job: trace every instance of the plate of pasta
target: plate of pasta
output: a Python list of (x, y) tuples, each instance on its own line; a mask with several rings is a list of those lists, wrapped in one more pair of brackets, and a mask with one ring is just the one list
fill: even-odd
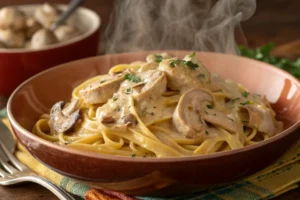
[[(247, 175), (269, 164), (281, 155), (297, 140), (300, 121), (299, 108), (300, 92), (299, 82), (289, 74), (264, 63), (237, 56), (223, 54), (185, 51), (167, 51), (165, 52), (138, 52), (99, 56), (68, 63), (43, 72), (24, 82), (13, 94), (8, 103), (8, 114), (16, 135), (26, 148), (41, 161), (59, 172), (80, 180), (91, 181), (102, 187), (131, 194), (148, 194), (165, 187), (170, 187), (176, 183), (187, 185), (197, 185), (221, 183)], [(160, 184), (162, 188), (155, 187)]]

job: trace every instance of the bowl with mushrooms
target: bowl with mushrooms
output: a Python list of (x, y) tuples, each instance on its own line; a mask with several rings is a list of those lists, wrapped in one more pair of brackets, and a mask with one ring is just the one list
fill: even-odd
[(101, 22), (100, 17), (92, 10), (82, 7), (75, 11), (69, 19), (63, 24), (59, 26), (54, 30), (50, 30), (51, 24), (55, 22), (67, 7), (66, 5), (57, 5), (45, 3), (37, 5), (21, 5), (4, 7), (0, 9), (0, 95), (5, 96), (10, 95), (13, 90), (22, 82), (33, 75), (44, 70), (56, 65), (83, 58), (97, 55), (99, 40), (99, 30)]
[[(251, 174), (269, 165), (281, 156), (299, 139), (300, 121), (300, 82), (294, 77), (281, 69), (273, 67), (265, 63), (237, 56), (216, 53), (200, 52), (193, 54), (189, 51), (165, 51), (170, 57), (154, 52), (135, 52), (98, 56), (67, 63), (40, 73), (21, 84), (10, 97), (8, 104), (8, 116), (17, 138), (34, 157), (57, 172), (77, 180), (86, 182), (96, 188), (107, 189), (133, 195), (174, 195), (217, 184), (227, 183)], [(218, 145), (216, 153), (209, 144), (215, 145), (225, 137), (230, 143), (237, 144), (233, 141), (241, 141), (238, 136), (254, 138), (246, 131), (248, 124), (261, 120), (256, 132), (272, 132), (264, 129), (275, 125), (269, 106), (277, 113), (278, 120), (284, 123), (283, 130), (277, 134), (269, 137), (256, 138), (254, 143), (228, 150)], [(238, 116), (246, 125), (241, 130), (241, 135), (230, 128)], [(233, 81), (250, 90), (248, 94), (233, 88)], [(237, 117), (227, 114), (235, 111), (234, 105), (241, 109)], [(156, 59), (142, 62), (150, 54), (157, 54)], [(213, 132), (214, 124), (228, 132)], [(260, 97), (253, 94), (261, 94), (267, 98), (258, 100), (265, 104), (254, 104)], [(233, 80), (225, 83), (213, 74), (218, 74), (221, 78)], [(198, 143), (205, 145), (200, 147), (201, 151), (197, 153)], [(208, 132), (201, 130), (205, 122)], [(194, 154), (185, 154), (188, 149)], [(209, 91), (215, 91), (213, 97)], [(216, 104), (220, 100), (225, 104)], [(169, 108), (171, 115), (167, 118), (162, 118), (169, 115)], [(227, 105), (228, 109), (220, 106)], [(233, 94), (232, 98), (226, 94)], [(245, 109), (250, 109), (245, 114)]]

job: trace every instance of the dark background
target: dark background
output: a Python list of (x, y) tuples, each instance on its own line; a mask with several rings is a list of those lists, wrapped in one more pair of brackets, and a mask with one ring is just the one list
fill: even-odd
[[(257, 8), (256, 12), (252, 18), (242, 24), (243, 29), (248, 42), (249, 47), (256, 47), (264, 44), (271, 41), (278, 45), (286, 43), (300, 38), (300, 0), (257, 0)], [(94, 10), (100, 15), (103, 23), (101, 30), (104, 30), (105, 26), (107, 25), (114, 1), (112, 0), (86, 0), (84, 6)], [(68, 3), (68, 0), (50, 0), (46, 1), (36, 0), (0, 0), (0, 7), (9, 5), (24, 4), (24, 2), (29, 3), (40, 3), (44, 2), (55, 3)]]

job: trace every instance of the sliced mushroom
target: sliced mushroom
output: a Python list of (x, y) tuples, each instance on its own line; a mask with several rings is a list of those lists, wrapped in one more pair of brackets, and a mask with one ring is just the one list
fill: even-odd
[(9, 29), (3, 30), (0, 29), (0, 42), (4, 44), (7, 48), (20, 48), (24, 46), (25, 44), (25, 34), (24, 36), (23, 32), (15, 32)]
[(99, 104), (107, 102), (108, 99), (112, 97), (115, 92), (119, 89), (120, 85), (120, 84), (124, 79), (124, 78), (123, 74), (119, 74), (114, 76), (110, 76), (106, 79), (101, 81), (96, 81), (89, 84), (87, 86), (80, 90), (80, 92), (79, 92), (85, 103), (92, 104)]
[(203, 119), (207, 122), (208, 122), (212, 124), (217, 125), (231, 132), (235, 133), (238, 131), (238, 127), (237, 123), (232, 117), (228, 117), (225, 113), (216, 111), (214, 110), (208, 110), (203, 114), (202, 119)]
[(268, 134), (270, 136), (272, 136), (276, 134), (277, 130), (276, 126), (277, 126), (274, 119), (274, 116), (270, 110), (270, 109), (264, 106), (257, 104), (252, 104), (254, 105), (249, 105), (241, 106), (240, 109), (239, 113), (242, 120), (243, 121), (249, 125), (249, 127), (253, 127), (258, 129), (258, 131)]
[(114, 123), (115, 121), (114, 117), (110, 116), (104, 116), (101, 121), (101, 122), (105, 124), (110, 123)]
[(206, 108), (207, 104), (211, 104), (214, 100), (212, 95), (208, 91), (200, 89), (190, 89), (184, 93), (181, 97), (173, 115), (173, 123), (177, 130), (184, 135), (191, 138), (201, 137), (205, 128), (201, 119), (200, 115), (204, 110)]
[(26, 25), (25, 26), (26, 22), (25, 23), (26, 18), (24, 13), (17, 9), (12, 7), (5, 7), (0, 10), (0, 29), (9, 29), (14, 31), (18, 31), (24, 29)]
[(49, 45), (56, 44), (58, 41), (55, 35), (50, 30), (46, 29), (41, 29), (34, 33), (33, 37), (32, 35), (31, 44), (31, 48), (36, 49), (42, 48), (47, 46)]
[(123, 124), (127, 126), (134, 125), (138, 124), (137, 123), (137, 121), (134, 115), (130, 113), (131, 114), (128, 114), (124, 115), (121, 119)]
[(54, 33), (60, 42), (62, 42), (76, 37), (80, 34), (78, 30), (73, 26), (69, 25), (61, 25), (63, 26), (59, 26), (54, 32)]
[[(49, 124), (52, 132), (57, 134), (58, 133), (63, 133), (73, 128), (80, 116), (80, 110), (78, 109), (75, 111), (71, 113), (68, 113), (66, 110), (64, 113), (63, 108), (65, 104), (63, 101), (58, 101), (60, 102), (55, 103), (50, 112), (50, 117)], [(72, 110), (67, 107), (65, 109), (70, 111)]]
[(144, 100), (149, 98), (153, 98), (159, 96), (161, 96), (166, 90), (167, 80), (164, 72), (157, 70), (149, 70), (142, 75), (143, 83), (146, 83), (143, 85), (144, 84), (139, 84), (139, 87), (137, 87), (133, 86), (133, 96), (135, 100), (139, 101)]

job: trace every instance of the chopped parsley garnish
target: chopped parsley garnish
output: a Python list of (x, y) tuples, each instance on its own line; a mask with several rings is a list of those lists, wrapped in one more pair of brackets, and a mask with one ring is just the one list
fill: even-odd
[(131, 88), (127, 88), (125, 93), (128, 94), (132, 93), (131, 92)]
[(250, 93), (246, 91), (245, 91), (241, 93), (243, 97), (247, 98)]
[(195, 57), (196, 53), (194, 52), (190, 55), (188, 56), (191, 58)]
[(141, 78), (140, 78), (136, 76), (132, 73), (130, 74), (125, 74), (124, 78), (127, 80), (128, 80), (135, 83), (141, 82)]
[(100, 84), (104, 83), (105, 81), (106, 83), (106, 80), (102, 80), (101, 82), (100, 80)]
[(239, 104), (244, 105), (251, 104), (251, 101), (245, 101), (247, 102), (242, 102)]
[(239, 96), (238, 98), (235, 98), (231, 100), (233, 103), (238, 100), (240, 100)]
[(199, 66), (191, 61), (185, 61), (185, 65), (186, 65), (192, 70), (194, 70), (199, 67)]
[(178, 59), (179, 60), (175, 60), (171, 61), (170, 66), (173, 68), (178, 64), (181, 62), (185, 64), (187, 66), (192, 70), (194, 70), (199, 67), (199, 66), (191, 61), (187, 61)]
[(205, 132), (207, 136), (209, 133), (206, 129)]
[(196, 77), (201, 78), (205, 78), (205, 74), (200, 74)]
[(173, 60), (174, 61), (171, 61), (170, 65), (173, 69), (180, 61), (181, 63), (181, 60)]
[(163, 59), (163, 56), (159, 55), (154, 55), (155, 57), (155, 62), (156, 62), (160, 63)]
[(132, 154), (131, 157), (136, 157), (136, 154)]
[(249, 121), (244, 120), (241, 122), (245, 123), (249, 123)]
[(209, 109), (213, 109), (213, 105), (212, 104), (208, 104), (207, 107)]

